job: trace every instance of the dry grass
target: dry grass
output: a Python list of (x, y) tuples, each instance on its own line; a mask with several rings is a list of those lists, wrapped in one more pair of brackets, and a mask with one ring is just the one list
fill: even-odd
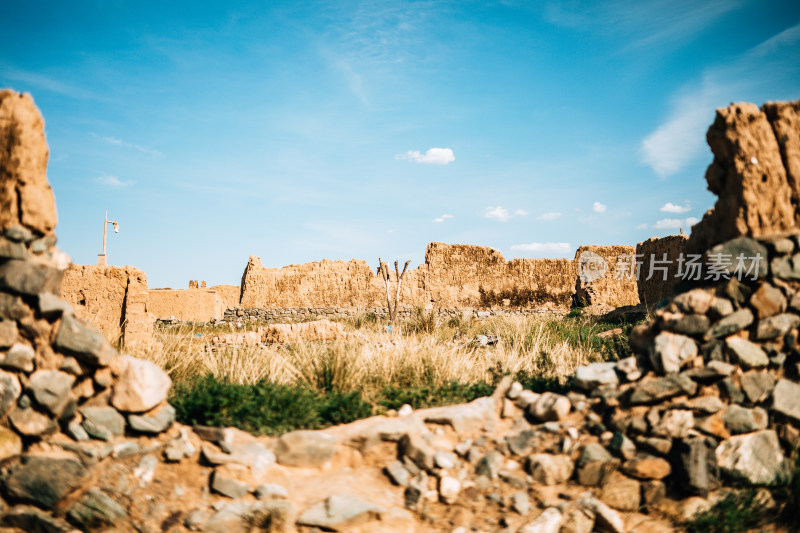
[[(382, 325), (368, 316), (345, 320), (346, 329), (350, 332), (346, 340), (331, 342), (302, 342), (264, 347), (240, 345), (211, 352), (205, 349), (207, 338), (220, 332), (214, 329), (185, 326), (161, 328), (155, 334), (151, 345), (134, 354), (150, 360), (167, 370), (175, 382), (188, 381), (209, 373), (233, 383), (253, 384), (263, 379), (276, 384), (295, 385), (302, 384), (316, 390), (360, 390), (366, 401), (388, 384), (400, 387), (422, 385), (437, 387), (453, 381), (463, 384), (492, 382), (497, 374), (516, 374), (521, 372), (544, 378), (554, 378), (563, 383), (581, 365), (604, 358), (598, 349), (596, 334), (605, 328), (586, 318), (560, 318), (508, 316), (478, 321), (461, 318), (443, 320), (421, 311), (390, 333), (385, 332)], [(480, 346), (474, 339), (477, 334), (496, 335), (500, 340), (496, 345)]]

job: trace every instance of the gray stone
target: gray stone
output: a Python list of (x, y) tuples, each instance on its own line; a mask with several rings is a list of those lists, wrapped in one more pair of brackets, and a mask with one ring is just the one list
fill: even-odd
[(3, 292), (0, 292), (0, 318), (8, 320), (19, 320), (31, 315), (31, 310), (27, 307), (22, 299), (18, 296)]
[(757, 345), (745, 339), (737, 337), (729, 337), (725, 342), (728, 350), (734, 359), (745, 369), (764, 367), (769, 364), (769, 360), (765, 352)]
[(388, 511), (384, 508), (348, 494), (335, 494), (330, 496), (326, 500), (315, 505), (299, 516), (297, 523), (303, 526), (318, 527), (328, 530), (338, 531), (351, 526), (379, 519), (381, 515)]
[(464, 433), (482, 429), (486, 423), (497, 419), (497, 404), (495, 399), (491, 397), (482, 397), (465, 404), (423, 409), (418, 411), (427, 423), (445, 424), (449, 425), (458, 433)]
[(683, 314), (677, 313), (663, 316), (663, 328), (668, 331), (679, 334), (693, 336), (703, 335), (710, 328), (710, 321), (707, 316), (698, 314)]
[(637, 383), (632, 390), (628, 399), (631, 404), (645, 404), (658, 402), (682, 394), (694, 395), (697, 390), (697, 384), (690, 378), (682, 374), (677, 374), (642, 382)]
[(662, 332), (655, 337), (652, 353), (652, 361), (655, 368), (664, 374), (670, 374), (679, 372), (682, 365), (697, 356), (698, 352), (697, 344), (689, 337), (667, 332)]
[(456, 502), (461, 490), (461, 484), (459, 480), (452, 476), (446, 475), (439, 478), (438, 487), (439, 497), (440, 501), (446, 504), (452, 504)]
[(531, 505), (530, 500), (526, 492), (517, 492), (511, 495), (511, 502), (510, 506), (511, 510), (523, 516), (525, 516), (529, 514), (531, 510)]
[(624, 433), (616, 432), (613, 437), (609, 445), (611, 451), (620, 457), (626, 460), (632, 459), (636, 455), (637, 451), (636, 445)]
[(791, 463), (784, 456), (775, 431), (771, 429), (732, 437), (722, 442), (716, 449), (717, 462), (721, 470), (732, 478), (745, 480), (754, 485), (767, 485), (785, 481), (791, 473)]
[(700, 396), (691, 399), (686, 402), (686, 406), (697, 413), (713, 414), (723, 409), (725, 404), (716, 396)]
[(530, 455), (527, 461), (527, 470), (536, 482), (545, 485), (556, 485), (566, 482), (571, 476), (574, 469), (574, 465), (570, 457), (566, 455), (557, 455), (542, 453)]
[(0, 320), (0, 349), (10, 348), (16, 341), (18, 337), (18, 329), (15, 321), (11, 320)]
[(101, 490), (97, 489), (90, 489), (71, 507), (67, 515), (70, 521), (86, 530), (101, 528), (114, 525), (127, 519), (127, 511), (115, 500), (110, 496)]
[(126, 412), (139, 413), (148, 411), (165, 401), (171, 384), (171, 380), (165, 371), (152, 362), (127, 356), (122, 356), (114, 359), (114, 366), (118, 375), (111, 399), (111, 404), (121, 411)]
[(54, 341), (54, 347), (58, 350), (69, 355), (73, 355), (79, 362), (96, 366), (107, 366), (116, 353), (99, 331), (94, 330), (85, 325), (72, 315), (64, 315)]
[(580, 496), (578, 503), (579, 507), (583, 508), (592, 513), (595, 517), (595, 530), (602, 531), (610, 533), (625, 533), (626, 531), (623, 518), (606, 504), (588, 494)]
[(765, 401), (769, 396), (775, 386), (775, 378), (767, 371), (750, 371), (743, 374), (740, 379), (741, 388), (751, 403), (759, 403)]
[(49, 513), (43, 511), (35, 507), (24, 505), (18, 505), (11, 508), (0, 517), (0, 526), (7, 528), (14, 528), (25, 532), (40, 533), (71, 533), (75, 531), (74, 527), (65, 521), (54, 517)]
[(541, 394), (537, 401), (528, 407), (528, 414), (539, 421), (556, 421), (561, 420), (567, 416), (571, 408), (571, 403), (567, 397), (547, 391)]
[(561, 530), (561, 525), (564, 519), (562, 514), (556, 507), (551, 507), (544, 510), (536, 519), (520, 528), (517, 533), (557, 533)]
[(21, 393), (21, 387), (17, 376), (11, 373), (0, 370), (0, 417), (4, 416), (8, 412), (18, 399)]
[(673, 470), (673, 477), (680, 488), (687, 493), (696, 495), (705, 496), (711, 491), (719, 487), (719, 473), (713, 440), (703, 437), (674, 441), (671, 457), (671, 462)]
[(90, 436), (83, 427), (78, 419), (72, 419), (68, 424), (66, 430), (67, 434), (72, 438), (77, 441), (84, 441), (89, 440)]
[(168, 429), (175, 420), (176, 412), (174, 407), (171, 404), (167, 403), (159, 407), (154, 411), (140, 415), (132, 414), (128, 416), (128, 423), (131, 428), (136, 431), (155, 434), (160, 433)]
[(271, 531), (281, 532), (288, 531), (294, 531), (295, 513), (293, 505), (285, 500), (276, 500), (252, 502), (238, 501), (238, 500), (219, 506), (215, 514), (206, 520), (202, 508), (193, 512), (197, 516), (192, 518), (197, 528), (205, 533), (248, 533), (254, 529), (253, 524), (262, 524)]
[(781, 313), (786, 310), (787, 301), (781, 290), (768, 283), (763, 283), (753, 294), (750, 301), (750, 305), (755, 309), (759, 320)]
[(722, 394), (732, 403), (744, 403), (745, 397), (741, 390), (733, 381), (730, 376), (720, 381), (718, 385)]
[(516, 400), (519, 396), (523, 389), (522, 384), (516, 381), (511, 384), (508, 391), (506, 395), (508, 399), (512, 400)]
[(639, 482), (624, 475), (618, 472), (614, 472), (603, 482), (599, 498), (613, 508), (622, 511), (627, 511), (629, 512), (638, 510), (641, 502), (641, 487)]
[(736, 367), (730, 364), (723, 361), (713, 360), (715, 361), (709, 361), (705, 366), (713, 371), (714, 371), (716, 375), (722, 377), (726, 376), (730, 376), (735, 371)]
[(594, 513), (584, 508), (576, 507), (567, 511), (565, 519), (561, 527), (560, 533), (591, 533), (594, 529), (595, 518)]
[(672, 446), (672, 440), (667, 438), (654, 437), (638, 436), (636, 440), (637, 445), (642, 449), (651, 453), (665, 456), (670, 453)]
[(75, 376), (83, 376), (83, 370), (80, 365), (74, 357), (65, 357), (59, 369)]
[(572, 385), (585, 390), (590, 391), (602, 385), (617, 385), (619, 381), (616, 371), (616, 363), (612, 362), (607, 362), (603, 363), (594, 363), (579, 367), (576, 371)]
[(71, 454), (58, 452), (30, 454), (23, 456), (21, 464), (14, 468), (5, 481), (5, 491), (12, 500), (30, 502), (45, 509), (51, 509), (69, 493), (73, 490), (81, 486), (88, 472), (86, 468), (78, 458)]
[(13, 259), (24, 260), (30, 257), (29, 256), (27, 249), (23, 243), (20, 243), (9, 241), (4, 238), (0, 237), (0, 259)]
[(755, 431), (761, 430), (766, 428), (768, 423), (768, 416), (766, 411), (758, 407), (751, 409), (744, 408), (736, 404), (731, 404), (725, 411), (723, 415), (723, 419), (728, 430), (733, 434), (749, 433)]
[(623, 374), (628, 381), (636, 381), (641, 377), (642, 373), (638, 366), (638, 362), (635, 356), (624, 358), (617, 361), (617, 370)]
[(405, 487), (409, 482), (409, 472), (404, 466), (402, 462), (395, 460), (388, 464), (384, 469), (384, 470), (394, 484)]
[(319, 467), (334, 457), (336, 450), (336, 441), (331, 437), (325, 434), (313, 431), (301, 430), (286, 433), (279, 438), (274, 450), (278, 463), (287, 466)]
[(39, 436), (54, 433), (58, 428), (56, 422), (48, 416), (38, 412), (31, 407), (24, 408), (18, 407), (9, 414), (9, 419), (16, 430), (24, 436)]
[(27, 228), (17, 224), (11, 226), (6, 229), (4, 234), (6, 238), (13, 242), (17, 242), (24, 243), (30, 242), (34, 237), (33, 233)]
[(712, 300), (711, 306), (709, 311), (712, 316), (717, 318), (721, 318), (729, 315), (733, 313), (734, 311), (733, 303), (729, 299), (721, 297), (714, 297)]
[(435, 451), (426, 441), (422, 436), (414, 434), (408, 434), (402, 438), (399, 444), (398, 449), (401, 455), (409, 458), (422, 469), (432, 472), (435, 466)]
[(475, 474), (479, 476), (485, 476), (489, 479), (497, 479), (500, 470), (503, 466), (504, 460), (502, 455), (499, 452), (491, 451), (480, 459), (476, 465), (475, 470)]
[(168, 442), (164, 449), (163, 456), (169, 462), (177, 462), (185, 458), (191, 457), (196, 453), (196, 449), (189, 438), (187, 428), (181, 428), (178, 436)]
[(703, 315), (708, 312), (712, 304), (714, 297), (711, 293), (703, 289), (698, 288), (684, 292), (674, 297), (672, 301), (678, 307), (681, 312)]
[(0, 366), (13, 369), (20, 370), (27, 373), (34, 370), (35, 351), (31, 346), (21, 343), (15, 343), (0, 361)]
[(800, 280), (800, 254), (795, 254), (791, 256), (775, 257), (771, 262), (771, 268), (774, 276), (780, 279), (787, 280)]
[(57, 295), (50, 293), (42, 293), (38, 295), (38, 306), (40, 315), (51, 320), (60, 316), (73, 313), (73, 308), (69, 303), (61, 299)]
[(288, 490), (284, 487), (282, 485), (265, 483), (260, 485), (255, 489), (254, 493), (257, 499), (261, 500), (280, 499), (287, 499), (289, 496)]
[(59, 417), (67, 406), (71, 398), (70, 394), (72, 385), (75, 381), (75, 376), (56, 370), (38, 370), (31, 375), (28, 387), (34, 398), (38, 404), (44, 407), (55, 417)]
[(786, 379), (780, 379), (775, 387), (773, 391), (773, 403), (771, 407), (772, 411), (779, 413), (792, 419), (796, 422), (800, 422), (800, 384), (795, 383)]
[(113, 436), (120, 436), (124, 435), (125, 427), (125, 418), (118, 411), (111, 407), (83, 407), (78, 410), (84, 418), (82, 425), (91, 436), (103, 440), (109, 440)]
[(749, 309), (745, 308), (734, 312), (722, 318), (712, 325), (704, 336), (704, 340), (711, 340), (715, 338), (719, 338), (726, 337), (747, 327), (753, 322), (754, 318), (752, 313)]
[(800, 326), (800, 317), (793, 314), (784, 313), (779, 315), (769, 317), (762, 320), (758, 323), (755, 336), (756, 340), (768, 340), (783, 337), (791, 330)]
[(506, 442), (508, 443), (509, 449), (513, 454), (523, 456), (531, 453), (538, 442), (538, 435), (536, 431), (532, 430), (523, 430), (523, 431), (506, 437)]
[(694, 427), (694, 417), (692, 411), (688, 410), (673, 409), (666, 412), (652, 430), (653, 435), (674, 438), (685, 438)]
[(580, 484), (587, 486), (598, 486), (608, 475), (619, 467), (620, 461), (612, 457), (610, 453), (601, 445), (596, 443), (589, 443), (583, 449), (577, 463), (577, 479)]
[(212, 474), (211, 489), (216, 492), (225, 496), (235, 499), (241, 498), (250, 492), (250, 486), (246, 481), (241, 479), (247, 472), (246, 467), (238, 465), (241, 468), (236, 469), (236, 465), (225, 466), (217, 467)]
[(456, 464), (457, 458), (454, 453), (448, 452), (439, 451), (434, 454), (434, 463), (437, 468), (446, 469), (452, 469)]
[(725, 272), (740, 279), (755, 279), (764, 278), (769, 272), (768, 251), (764, 245), (749, 237), (739, 237), (712, 247), (707, 253), (709, 260), (715, 255), (720, 254), (728, 259), (718, 263)]
[(48, 292), (55, 294), (59, 291), (63, 275), (62, 271), (45, 264), (31, 262), (18, 259), (10, 259), (0, 265), (0, 290), (26, 295), (37, 295), (41, 293)]

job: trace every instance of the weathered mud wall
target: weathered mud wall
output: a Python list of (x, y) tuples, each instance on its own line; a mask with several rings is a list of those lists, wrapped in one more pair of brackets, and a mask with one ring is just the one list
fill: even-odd
[(681, 280), (679, 268), (688, 269), (686, 262), (686, 243), (689, 237), (685, 235), (674, 235), (661, 238), (654, 237), (640, 243), (636, 247), (637, 260), (641, 261), (636, 281), (637, 285), (639, 300), (649, 308), (653, 308), (661, 299), (671, 297)]
[(158, 318), (167, 318), (172, 317), (184, 321), (188, 320), (205, 322), (214, 318), (221, 319), (227, 306), (217, 291), (205, 289), (190, 289), (186, 290), (164, 289), (151, 289), (149, 293), (150, 302), (149, 307), (152, 314)]
[(237, 285), (215, 285), (207, 288), (216, 292), (222, 301), (224, 309), (237, 307), (239, 304), (241, 293), (241, 286)]
[(590, 305), (603, 304), (614, 307), (626, 305), (635, 305), (639, 303), (635, 276), (631, 275), (631, 265), (635, 265), (635, 247), (622, 245), (602, 246), (587, 245), (580, 246), (576, 252), (575, 260), (578, 265), (578, 273), (575, 288), (575, 300), (582, 305)]
[[(500, 252), (487, 247), (430, 243), (426, 251), (425, 263), (405, 273), (401, 290), (401, 303), (445, 308), (502, 305), (505, 299), (506, 305), (568, 307), (574, 290), (576, 271), (575, 261), (568, 259), (518, 259), (507, 261)], [(365, 261), (324, 261), (277, 268), (265, 268), (258, 257), (251, 256), (243, 277), (241, 307), (252, 308), (305, 307), (371, 307), (384, 305), (386, 300), (385, 283)], [(390, 286), (395, 290), (394, 280)]]
[(130, 348), (149, 342), (152, 336), (155, 317), (149, 312), (147, 279), (144, 272), (131, 266), (120, 267), (103, 265), (71, 265), (65, 273), (59, 296), (73, 305), (76, 315), (94, 325), (112, 342), (122, 339), (125, 346)]

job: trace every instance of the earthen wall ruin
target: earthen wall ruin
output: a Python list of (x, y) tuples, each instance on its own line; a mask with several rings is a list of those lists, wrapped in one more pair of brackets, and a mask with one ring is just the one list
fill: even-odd
[[(654, 237), (638, 244), (636, 248), (637, 260), (641, 261), (636, 278), (639, 300), (649, 308), (653, 308), (659, 301), (672, 295), (681, 280), (679, 269), (685, 265), (686, 256), (685, 252), (688, 235), (673, 235), (660, 238)], [(680, 262), (682, 257), (684, 262)]]
[(149, 307), (154, 316), (158, 318), (166, 318), (173, 317), (182, 321), (208, 321), (214, 318), (221, 319), (226, 308), (225, 303), (216, 290), (198, 289), (185, 290), (165, 289), (151, 289), (149, 293), (150, 302)]

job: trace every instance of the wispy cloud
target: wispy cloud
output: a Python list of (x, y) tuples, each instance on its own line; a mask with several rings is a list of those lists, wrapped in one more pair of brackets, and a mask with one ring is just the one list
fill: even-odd
[(544, 213), (540, 215), (539, 214), (536, 218), (540, 220), (554, 220), (560, 218), (563, 214), (559, 212), (550, 212), (548, 213)]
[(594, 201), (592, 208), (594, 212), (599, 213), (604, 213), (607, 209), (607, 205), (601, 203), (596, 201), (595, 203)]
[(643, 223), (636, 226), (637, 231), (638, 230), (644, 230), (648, 228), (648, 224), (647, 223)]
[(514, 215), (519, 216), (528, 216), (529, 213), (526, 210), (522, 209), (518, 209), (514, 211)]
[(438, 148), (434, 147), (427, 150), (424, 154), (417, 150), (408, 150), (410, 151), (395, 156), (396, 159), (407, 160), (419, 163), (439, 165), (447, 165), (455, 160), (453, 150), (449, 148)]
[(123, 180), (116, 176), (108, 175), (97, 177), (92, 180), (92, 181), (98, 184), (110, 187), (117, 188), (123, 188), (131, 186), (137, 183), (133, 180)]
[(796, 59), (800, 53), (800, 24), (795, 24), (756, 46), (728, 63), (706, 70), (698, 81), (685, 86), (673, 96), (669, 114), (661, 124), (641, 142), (641, 160), (652, 168), (659, 176), (667, 177), (680, 171), (700, 156), (706, 154), (704, 135), (709, 124), (713, 121), (715, 108), (739, 100), (758, 101), (795, 98), (800, 86), (800, 63)]
[(445, 221), (447, 219), (451, 219), (455, 217), (451, 214), (444, 214), (439, 217), (435, 218), (433, 221), (437, 223), (441, 223)]
[(96, 99), (96, 97), (92, 92), (76, 86), (61, 81), (53, 77), (43, 75), (39, 73), (35, 73), (4, 66), (0, 66), (0, 77), (9, 80), (29, 85), (42, 90), (57, 93), (71, 98), (80, 99)]
[(486, 207), (482, 216), (488, 219), (494, 219), (501, 222), (505, 222), (515, 217), (523, 217), (529, 214), (526, 210), (520, 209), (515, 209), (512, 214), (508, 209), (498, 205), (499, 206), (490, 206)]
[(688, 203), (682, 206), (669, 202), (665, 203), (660, 209), (660, 211), (664, 212), (680, 214), (685, 213), (692, 209)]
[(163, 154), (159, 151), (151, 148), (136, 144), (129, 143), (113, 137), (102, 137), (102, 139), (110, 144), (127, 148), (135, 149), (136, 150), (145, 153), (158, 156)]
[(697, 223), (699, 219), (692, 217), (688, 217), (684, 219), (667, 218), (659, 220), (654, 224), (653, 224), (652, 228), (657, 229), (669, 229), (688, 228)]
[(533, 243), (517, 244), (513, 245), (509, 248), (513, 251), (553, 254), (563, 254), (568, 255), (573, 250), (568, 242), (531, 242)]

